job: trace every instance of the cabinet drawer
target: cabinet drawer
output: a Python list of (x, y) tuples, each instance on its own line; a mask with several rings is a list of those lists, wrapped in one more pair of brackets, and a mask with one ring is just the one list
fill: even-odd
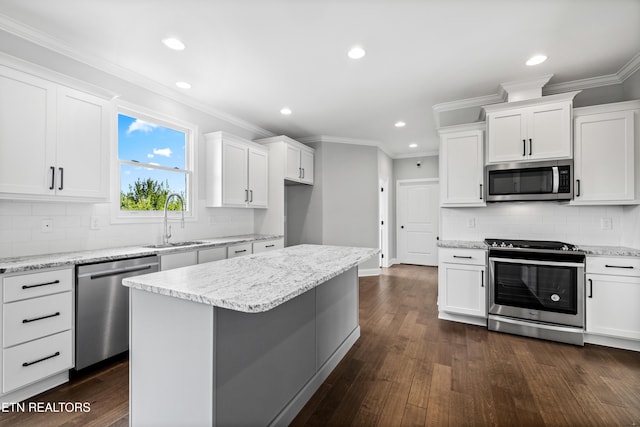
[(73, 281), (73, 269), (64, 269), (62, 270), (52, 270), (7, 277), (3, 278), (3, 302), (8, 302), (47, 295), (71, 290)]
[(634, 257), (587, 257), (586, 262), (586, 272), (594, 274), (603, 274), (610, 275), (625, 276), (640, 277), (640, 258)]
[(284, 247), (284, 243), (283, 239), (276, 239), (278, 240), (262, 241), (253, 243), (253, 253), (258, 253), (267, 251), (271, 250), (280, 249)]
[(198, 251), (198, 264), (226, 259), (227, 257), (227, 247), (215, 247), (217, 248), (204, 249)]
[(3, 375), (3, 392), (6, 393), (18, 388), (45, 378), (73, 367), (72, 348), (72, 333), (71, 330), (3, 350), (3, 359), (2, 363)]
[(8, 347), (70, 329), (72, 325), (72, 316), (73, 308), (71, 291), (58, 294), (4, 304), (3, 311), (3, 346)]
[(475, 265), (486, 265), (487, 261), (487, 251), (480, 249), (467, 249), (445, 248), (438, 248), (439, 263), (453, 263)]
[(253, 253), (252, 252), (252, 244), (250, 243), (246, 243), (248, 244), (243, 244), (231, 246), (228, 247), (227, 252), (227, 258), (232, 258), (249, 254)]

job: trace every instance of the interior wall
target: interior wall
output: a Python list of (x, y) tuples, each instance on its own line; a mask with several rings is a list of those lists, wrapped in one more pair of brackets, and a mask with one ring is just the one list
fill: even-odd
[[(386, 181), (387, 185), (384, 189), (387, 199), (387, 211), (384, 216), (388, 219), (386, 221), (388, 245), (388, 252), (384, 253), (385, 259), (390, 260), (395, 258), (395, 205), (393, 202), (395, 199), (395, 186), (393, 176), (393, 160), (386, 154), (382, 150), (378, 150), (378, 176), (379, 180)], [(382, 192), (378, 191), (378, 197), (382, 197)]]
[[(0, 54), (11, 55), (0, 58), (0, 63), (15, 62), (11, 57), (28, 62), (27, 67), (35, 69), (43, 67), (45, 72), (53, 77), (75, 82), (82, 88), (93, 87), (99, 92), (111, 92), (120, 96), (115, 102), (124, 102), (198, 126), (199, 133), (196, 137), (198, 192), (197, 220), (186, 222), (184, 230), (175, 222), (172, 228), (175, 241), (230, 235), (254, 233), (254, 211), (249, 209), (205, 208), (204, 133), (223, 130), (248, 139), (271, 136), (268, 132), (241, 121), (231, 122), (124, 80), (4, 32), (0, 30)], [(111, 224), (110, 203), (21, 202), (9, 200), (0, 200), (0, 257), (24, 256), (59, 252), (97, 249), (109, 247), (157, 243), (161, 241), (163, 230), (162, 220), (141, 224)], [(41, 232), (42, 219), (53, 219), (53, 231)], [(99, 229), (94, 231), (90, 227), (91, 217), (98, 217)]]
[[(378, 248), (378, 147), (322, 142), (322, 177), (323, 243), (329, 245), (361, 246), (374, 248)], [(378, 269), (378, 259), (375, 257), (361, 265), (361, 269)]]
[(637, 71), (626, 79), (623, 84), (623, 92), (624, 100), (635, 100), (640, 99), (640, 68)]

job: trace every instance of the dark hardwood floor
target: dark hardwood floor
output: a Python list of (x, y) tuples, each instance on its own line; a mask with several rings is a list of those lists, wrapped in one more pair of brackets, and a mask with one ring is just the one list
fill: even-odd
[[(344, 359), (293, 421), (292, 426), (510, 426), (640, 426), (640, 353), (591, 345), (580, 347), (491, 332), (484, 328), (438, 320), (436, 303), (437, 287), (437, 268), (401, 265), (385, 270), (381, 276), (360, 279), (360, 313), (361, 337)], [(102, 370), (75, 378), (69, 383), (36, 397), (33, 401), (48, 402), (70, 401), (91, 402), (91, 413), (36, 414), (0, 413), (0, 425), (51, 426), (125, 426), (128, 422), (128, 363), (122, 359)]]

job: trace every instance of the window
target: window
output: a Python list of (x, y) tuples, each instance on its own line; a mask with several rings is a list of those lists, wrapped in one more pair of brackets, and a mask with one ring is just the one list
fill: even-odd
[[(192, 216), (194, 206), (192, 201), (194, 192), (193, 167), (193, 143), (194, 128), (186, 125), (159, 119), (133, 112), (121, 110), (117, 118), (117, 138), (119, 189), (119, 208), (118, 217), (153, 217), (162, 215), (167, 196), (172, 193), (178, 193), (184, 200), (186, 214)], [(178, 198), (173, 198), (169, 205), (169, 210), (182, 210)]]

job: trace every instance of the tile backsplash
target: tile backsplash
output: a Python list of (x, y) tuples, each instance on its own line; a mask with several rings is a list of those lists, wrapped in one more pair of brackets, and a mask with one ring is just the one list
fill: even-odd
[(444, 240), (473, 240), (480, 241), (486, 238), (500, 238), (546, 240), (558, 240), (575, 244), (616, 246), (625, 244), (623, 237), (625, 230), (624, 224), (625, 218), (622, 206), (571, 206), (567, 204), (544, 202), (528, 202), (510, 203), (492, 203), (483, 208), (441, 208), (440, 238)]
[[(160, 243), (164, 229), (162, 221), (143, 223), (112, 223), (109, 203), (90, 204), (47, 202), (28, 202), (0, 200), (0, 258), (94, 249), (123, 246)], [(173, 241), (218, 237), (253, 233), (254, 223), (253, 209), (204, 208), (205, 201), (200, 201), (198, 211), (197, 220), (187, 220), (183, 229), (181, 229), (178, 215), (171, 218)], [(92, 230), (92, 221), (98, 226)]]

